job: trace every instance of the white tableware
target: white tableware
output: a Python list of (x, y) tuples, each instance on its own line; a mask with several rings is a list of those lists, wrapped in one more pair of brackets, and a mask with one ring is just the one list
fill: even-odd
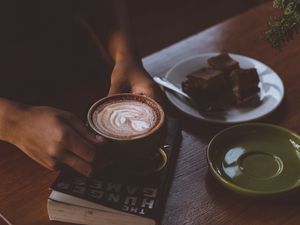
[[(284, 87), (279, 75), (266, 65), (256, 59), (236, 54), (229, 54), (233, 59), (239, 62), (241, 68), (256, 68), (258, 72), (260, 80), (259, 87), (260, 87), (259, 100), (258, 102), (248, 101), (242, 104), (229, 106), (225, 110), (211, 113), (201, 112), (186, 98), (175, 93), (175, 92), (166, 90), (166, 94), (169, 100), (181, 111), (195, 118), (209, 122), (229, 124), (244, 122), (255, 120), (263, 117), (275, 110), (280, 104), (284, 95)], [(166, 75), (165, 78), (177, 87), (181, 88), (181, 83), (185, 80), (187, 75), (195, 71), (208, 66), (207, 60), (212, 57), (217, 55), (220, 53), (206, 53), (187, 58), (181, 61), (171, 68)]]

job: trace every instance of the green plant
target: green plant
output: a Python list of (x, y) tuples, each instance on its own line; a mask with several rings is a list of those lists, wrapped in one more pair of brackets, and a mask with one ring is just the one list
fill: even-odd
[(268, 24), (267, 30), (265, 32), (265, 36), (266, 40), (270, 43), (272, 47), (280, 49), (283, 45), (285, 43), (291, 40), (293, 36), (297, 31), (300, 26), (300, 0), (273, 0), (273, 6), (281, 10), (282, 14), (273, 18), (271, 18)]

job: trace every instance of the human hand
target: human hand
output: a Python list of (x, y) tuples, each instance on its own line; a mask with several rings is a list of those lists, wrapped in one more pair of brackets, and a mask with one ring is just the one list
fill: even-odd
[(111, 86), (109, 91), (109, 95), (125, 92), (130, 92), (134, 94), (144, 95), (149, 97), (155, 100), (162, 105), (164, 104), (164, 95), (161, 90), (153, 81), (151, 77), (143, 67), (139, 65), (133, 65), (124, 61), (123, 63), (116, 63), (112, 73), (111, 80)]
[(99, 162), (102, 168), (106, 166), (107, 162), (101, 150), (101, 145), (103, 145), (104, 141), (100, 136), (100, 138), (94, 134), (75, 116), (68, 112), (49, 107), (41, 107), (26, 107), (13, 113), (15, 113), (13, 124), (13, 127), (10, 128), (8, 141), (19, 148), (30, 157), (42, 165), (52, 170), (58, 169), (62, 163), (69, 166), (78, 172), (86, 176), (90, 176), (93, 171), (93, 163), (96, 153), (101, 154)]

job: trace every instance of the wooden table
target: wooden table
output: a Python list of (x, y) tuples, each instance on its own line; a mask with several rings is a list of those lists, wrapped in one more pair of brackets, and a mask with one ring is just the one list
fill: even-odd
[[(206, 145), (215, 133), (225, 127), (196, 121), (178, 113), (183, 123), (183, 140), (162, 224), (166, 225), (223, 224), (232, 224), (236, 225), (245, 224), (300, 224), (300, 192), (278, 198), (249, 198), (232, 193), (221, 186), (209, 173), (206, 161)], [(145, 66), (152, 75), (164, 75), (168, 69), (180, 60), (191, 55), (207, 52), (217, 52), (222, 50), (245, 55), (255, 58), (267, 64), (280, 74), (286, 88), (285, 100), (279, 108), (263, 121), (281, 125), (294, 131), (300, 133), (300, 81), (299, 77), (300, 65), (300, 46), (299, 37), (284, 48), (281, 52), (273, 50), (261, 37), (269, 16), (274, 13), (271, 4), (267, 3), (246, 13), (233, 18), (151, 55), (144, 59)], [(0, 149), (0, 211), (13, 225), (33, 225), (62, 224), (64, 223), (49, 222), (46, 209), (46, 201), (49, 194), (48, 188), (58, 174), (48, 171), (31, 160), (22, 153), (9, 145), (1, 142)]]

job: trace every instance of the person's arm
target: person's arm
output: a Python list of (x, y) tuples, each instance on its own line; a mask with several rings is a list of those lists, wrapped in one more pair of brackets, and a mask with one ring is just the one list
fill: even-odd
[(156, 100), (161, 103), (162, 93), (143, 66), (140, 58), (132, 35), (130, 23), (128, 14), (126, 1), (122, 0), (114, 0), (114, 9), (116, 16), (116, 23), (114, 29), (111, 34), (108, 41), (108, 45), (109, 51), (111, 55), (115, 61), (115, 65), (114, 69), (112, 73), (111, 82), (111, 86), (109, 94), (113, 94), (124, 91), (130, 91), (133, 93), (146, 95)]
[(112, 5), (113, 14), (115, 18), (110, 20), (111, 24), (111, 28), (110, 33), (108, 36), (107, 45), (109, 52), (111, 56), (114, 60), (116, 64), (125, 63), (139, 67), (142, 67), (141, 61), (138, 53), (132, 33), (131, 28), (126, 1), (118, 0), (112, 0), (113, 4)]
[[(90, 26), (90, 32), (93, 37), (93, 28), (97, 36), (101, 40), (99, 41), (105, 45), (106, 49), (114, 63), (114, 68), (111, 77), (111, 86), (109, 91), (109, 95), (121, 92), (129, 92), (146, 95), (162, 103), (162, 95), (161, 91), (153, 81), (151, 77), (144, 68), (137, 50), (134, 39), (132, 35), (130, 23), (127, 8), (127, 0), (111, 0), (113, 1), (103, 1), (103, 7), (109, 12), (99, 12), (95, 23), (92, 29)], [(107, 4), (104, 6), (104, 2)], [(88, 24), (86, 24), (87, 28)]]
[[(95, 153), (100, 150), (95, 147), (102, 144), (103, 140), (96, 137), (77, 117), (70, 113), (50, 107), (40, 106), (30, 106), (18, 103), (2, 98), (0, 98), (0, 140), (10, 143), (16, 146), (33, 159), (42, 165), (52, 170), (57, 169), (62, 163), (71, 167), (80, 173), (86, 176), (91, 175), (93, 167), (92, 164), (95, 157)], [(105, 166), (105, 158), (102, 159), (101, 165)]]

